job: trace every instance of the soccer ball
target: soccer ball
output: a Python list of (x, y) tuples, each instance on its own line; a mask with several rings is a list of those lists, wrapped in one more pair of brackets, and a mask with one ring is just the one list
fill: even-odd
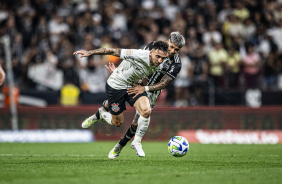
[(189, 149), (189, 142), (184, 137), (180, 136), (173, 136), (175, 137), (171, 138), (168, 144), (168, 150), (171, 155), (175, 157), (180, 157), (185, 156)]

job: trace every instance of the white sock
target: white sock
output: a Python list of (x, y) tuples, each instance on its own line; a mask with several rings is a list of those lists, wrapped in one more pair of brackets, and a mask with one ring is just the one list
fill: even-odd
[(107, 124), (108, 122), (108, 124), (113, 126), (112, 121), (112, 115), (108, 112), (103, 112), (102, 115), (100, 113), (100, 116), (103, 116), (103, 115), (107, 116), (107, 121), (105, 121)]
[(143, 137), (147, 130), (150, 122), (150, 116), (149, 118), (145, 118), (140, 115), (140, 116), (138, 120), (138, 126), (135, 134), (134, 141), (141, 142), (142, 137)]

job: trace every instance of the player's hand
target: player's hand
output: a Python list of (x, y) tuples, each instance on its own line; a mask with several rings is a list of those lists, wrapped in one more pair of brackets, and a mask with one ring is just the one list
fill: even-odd
[(107, 70), (111, 73), (113, 73), (113, 72), (116, 68), (114, 64), (110, 62), (109, 63), (108, 67), (106, 64), (105, 66)]
[(73, 53), (73, 55), (76, 55), (81, 54), (80, 58), (85, 57), (87, 57), (91, 55), (88, 51), (82, 50), (80, 50)]
[(145, 88), (146, 87), (142, 86), (136, 84), (132, 84), (135, 86), (131, 88), (129, 88), (128, 87), (127, 92), (129, 95), (134, 94), (136, 95), (132, 98), (134, 98), (138, 96), (138, 95), (144, 93), (145, 92)]

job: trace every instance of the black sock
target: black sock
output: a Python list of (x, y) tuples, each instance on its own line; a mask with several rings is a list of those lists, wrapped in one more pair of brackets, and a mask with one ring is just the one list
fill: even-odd
[(100, 119), (100, 115), (98, 110), (95, 115), (96, 115), (97, 119)]
[(132, 128), (132, 124), (129, 129), (128, 128), (127, 132), (124, 137), (120, 140), (119, 144), (123, 146), (125, 146), (127, 143), (128, 142), (133, 138), (131, 137), (134, 137), (136, 130), (135, 132)]
[(108, 113), (109, 112), (109, 108), (107, 108), (106, 109), (105, 104), (107, 100), (105, 100), (102, 105), (105, 109)]

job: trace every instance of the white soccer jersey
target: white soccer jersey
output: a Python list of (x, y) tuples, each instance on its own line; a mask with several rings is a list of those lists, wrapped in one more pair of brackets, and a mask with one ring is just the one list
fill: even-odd
[(153, 73), (158, 70), (158, 67), (156, 67), (150, 64), (149, 55), (150, 51), (138, 49), (139, 50), (133, 49), (122, 49), (121, 52), (120, 58), (124, 60), (121, 63), (114, 71), (110, 76), (107, 81), (107, 82), (112, 88), (117, 89), (126, 89), (133, 86), (131, 85), (139, 82), (139, 80), (145, 78)]

